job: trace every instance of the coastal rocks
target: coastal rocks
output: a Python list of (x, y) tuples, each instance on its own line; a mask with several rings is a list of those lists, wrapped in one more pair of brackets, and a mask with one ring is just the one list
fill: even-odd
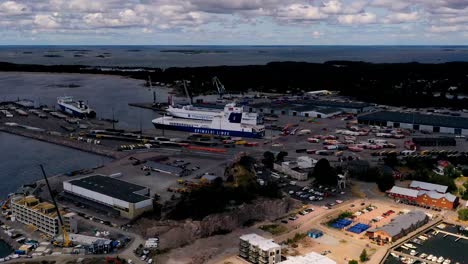
[(287, 198), (282, 199), (259, 199), (249, 204), (244, 204), (231, 211), (207, 216), (200, 221), (187, 220), (183, 222), (171, 221), (163, 221), (155, 222), (148, 219), (143, 220), (140, 224), (140, 229), (145, 237), (159, 236), (161, 241), (165, 241), (161, 245), (161, 249), (168, 249), (180, 247), (189, 244), (202, 237), (207, 237), (215, 235), (228, 233), (236, 229), (247, 225), (253, 221), (261, 221), (277, 219), (300, 205), (296, 202)]

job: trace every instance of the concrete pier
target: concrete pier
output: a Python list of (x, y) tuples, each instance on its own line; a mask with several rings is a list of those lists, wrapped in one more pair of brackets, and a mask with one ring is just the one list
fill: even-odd
[(85, 143), (71, 140), (64, 137), (49, 135), (45, 133), (39, 132), (30, 131), (23, 129), (8, 127), (0, 125), (0, 132), (4, 132), (29, 138), (42, 141), (75, 149), (82, 151), (104, 156), (116, 159), (126, 156), (126, 154), (103, 146), (98, 145), (86, 144)]

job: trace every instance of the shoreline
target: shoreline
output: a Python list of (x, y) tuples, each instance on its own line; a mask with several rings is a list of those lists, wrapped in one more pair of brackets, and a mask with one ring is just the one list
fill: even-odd
[(64, 138), (56, 138), (49, 135), (43, 134), (39, 132), (35, 133), (31, 133), (26, 131), (7, 127), (0, 125), (0, 132), (2, 132), (27, 138), (61, 146), (89, 153), (114, 159), (118, 159), (127, 155), (121, 152), (115, 151), (98, 145), (84, 144), (68, 140)]

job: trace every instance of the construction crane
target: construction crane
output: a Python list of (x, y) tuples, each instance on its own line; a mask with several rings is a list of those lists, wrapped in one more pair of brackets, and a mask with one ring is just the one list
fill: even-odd
[(156, 106), (157, 104), (157, 102), (156, 91), (153, 89), (151, 77), (152, 76), (148, 75), (147, 86), (148, 86), (150, 91), (152, 91), (153, 95), (153, 106)]
[(65, 247), (69, 247), (73, 246), (73, 244), (69, 237), (68, 233), (64, 224), (63, 221), (59, 208), (57, 204), (54, 196), (44, 169), (43, 165), (41, 164), (40, 166), (49, 192), (54, 205), (59, 219), (59, 223), (61, 227), (62, 230), (63, 240), (61, 243), (56, 241), (54, 242), (54, 246)]
[(223, 84), (220, 82), (219, 78), (215, 76), (215, 77), (212, 78), (212, 82), (213, 84), (217, 89), (219, 96), (220, 99), (222, 99), (225, 92), (225, 88)]
[(189, 94), (187, 86), (187, 81), (185, 80), (183, 80), (183, 84), (186, 96), (187, 96), (187, 98), (190, 102), (190, 104), (193, 104), (193, 99), (191, 95)]

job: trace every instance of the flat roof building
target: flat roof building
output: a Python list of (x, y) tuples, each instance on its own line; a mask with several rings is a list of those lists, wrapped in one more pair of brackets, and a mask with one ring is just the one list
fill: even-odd
[(415, 112), (411, 113), (388, 111), (380, 111), (359, 116), (357, 121), (361, 124), (375, 125), (398, 128), (403, 128), (415, 130), (427, 131), (437, 133), (457, 134), (468, 135), (468, 118), (464, 117), (422, 114)]
[(145, 165), (150, 168), (154, 171), (162, 173), (171, 174), (179, 177), (188, 175), (189, 171), (185, 169), (176, 166), (168, 165), (163, 163), (151, 161), (147, 161)]
[(273, 242), (273, 240), (265, 238), (256, 234), (252, 233), (253, 234), (247, 234), (240, 237), (240, 242), (239, 255), (246, 260), (252, 263), (270, 264), (279, 263), (281, 260), (281, 246)]
[[(55, 206), (53, 204), (46, 202), (42, 202), (34, 196), (19, 196), (21, 195), (11, 198), (12, 215), (15, 217), (15, 220), (27, 225), (33, 226), (45, 234), (52, 236), (59, 234), (61, 230), (57, 213)], [(77, 221), (75, 213), (66, 213), (61, 211), (61, 215), (66, 229), (69, 233), (77, 233)]]
[(319, 254), (315, 252), (312, 252), (302, 256), (293, 256), (286, 258), (288, 259), (279, 263), (283, 264), (336, 264), (337, 262), (323, 255)]
[(347, 101), (331, 100), (326, 100), (304, 99), (305, 100), (283, 101), (277, 101), (257, 103), (249, 105), (247, 109), (251, 112), (270, 114), (310, 117), (325, 118), (339, 114), (343, 112), (350, 113), (355, 113), (355, 114), (369, 111), (373, 109), (372, 105), (367, 103)]
[(120, 215), (126, 218), (132, 219), (140, 215), (144, 212), (149, 211), (153, 209), (153, 201), (150, 197), (150, 192), (149, 188), (121, 180), (101, 175), (93, 175), (74, 180), (66, 181), (63, 184), (64, 192), (84, 198), (110, 207), (119, 211)]

